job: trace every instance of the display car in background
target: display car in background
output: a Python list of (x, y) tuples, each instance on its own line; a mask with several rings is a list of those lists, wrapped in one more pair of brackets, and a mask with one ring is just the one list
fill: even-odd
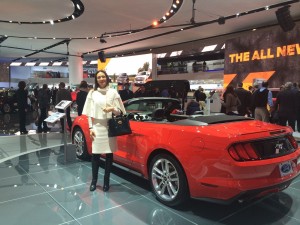
[[(16, 92), (18, 90), (10, 89), (4, 89), (0, 91), (0, 109), (2, 113), (10, 113), (18, 110), (18, 105), (17, 101)], [(36, 101), (37, 100), (33, 97), (35, 96), (28, 95), (28, 101), (27, 99), (28, 106), (28, 110), (34, 110), (33, 107), (33, 105)]]
[(117, 79), (117, 83), (120, 84), (128, 83), (129, 81), (129, 75), (128, 77), (127, 73), (122, 73), (118, 75)]
[(147, 71), (142, 71), (140, 72), (135, 76), (134, 81), (135, 85), (145, 84), (150, 76), (151, 74), (151, 72)]
[[(230, 116), (222, 114), (214, 115), (198, 115), (190, 116), (174, 114), (170, 114), (170, 108), (180, 102), (176, 99), (154, 97), (150, 98), (138, 98), (129, 100), (124, 103), (130, 122), (132, 134), (118, 137), (118, 150), (114, 155), (114, 162), (139, 173), (145, 178), (149, 180), (153, 191), (159, 201), (169, 206), (175, 206), (183, 202), (190, 197), (200, 199), (227, 203), (248, 200), (283, 190), (298, 176), (300, 168), (300, 150), (296, 141), (292, 135), (293, 131), (290, 127), (285, 127), (238, 116)], [(85, 115), (75, 118), (72, 129), (72, 140), (76, 147), (77, 157), (81, 159), (89, 159), (91, 154), (91, 143), (87, 118)]]
[(17, 107), (17, 103), (16, 92), (17, 91), (8, 89), (6, 90), (1, 90), (0, 95), (0, 110), (4, 113), (9, 113), (16, 109)]

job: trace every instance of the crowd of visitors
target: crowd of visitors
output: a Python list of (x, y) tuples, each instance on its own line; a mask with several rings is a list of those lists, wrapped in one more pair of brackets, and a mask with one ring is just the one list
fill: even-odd
[[(203, 113), (209, 108), (210, 112), (216, 113), (220, 112), (229, 115), (236, 115), (248, 117), (252, 117), (257, 120), (274, 123), (281, 125), (288, 125), (294, 130), (300, 131), (300, 87), (297, 83), (287, 82), (281, 86), (277, 96), (274, 96), (268, 87), (268, 82), (266, 81), (258, 85), (249, 86), (247, 91), (243, 86), (243, 83), (239, 82), (235, 88), (231, 85), (228, 85), (223, 93), (212, 91), (207, 95), (201, 86), (194, 92), (192, 100), (187, 103), (185, 114), (190, 115)], [(62, 100), (76, 101), (78, 116), (82, 114), (83, 109), (89, 89), (90, 89), (86, 81), (82, 81), (79, 86), (78, 91), (76, 91), (76, 98), (72, 100), (70, 88), (66, 90), (65, 83), (61, 82), (58, 89), (54, 87), (49, 89), (47, 83), (40, 88), (36, 88), (33, 92), (37, 100), (37, 108), (39, 112), (37, 123), (37, 133), (46, 132), (51, 130), (44, 121), (47, 117), (50, 109), (50, 105), (54, 105)], [(170, 87), (161, 90), (157, 87), (154, 87), (153, 90), (146, 90), (145, 86), (141, 85), (137, 91), (133, 92), (132, 87), (130, 83), (123, 84), (122, 89), (118, 91), (123, 102), (131, 98), (144, 97), (165, 97), (178, 98), (178, 93)], [(25, 126), (26, 120), (26, 114), (28, 107), (28, 93), (25, 89), (26, 85), (25, 81), (20, 81), (18, 87), (16, 94), (18, 102), (20, 125), (20, 134), (28, 134)], [(72, 126), (72, 122), (70, 114), (70, 107), (67, 107), (66, 114), (68, 129)], [(64, 132), (64, 121), (62, 118), (61, 123), (61, 132)], [(208, 100), (210, 104), (207, 106)]]

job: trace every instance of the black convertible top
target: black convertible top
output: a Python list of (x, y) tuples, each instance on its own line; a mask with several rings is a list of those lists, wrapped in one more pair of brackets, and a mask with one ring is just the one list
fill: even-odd
[(247, 118), (242, 116), (238, 116), (221, 114), (218, 114), (214, 115), (199, 115), (191, 116), (186, 119), (174, 121), (173, 124), (182, 125), (202, 126), (211, 124), (215, 124), (231, 122), (244, 121), (249, 120), (253, 120), (253, 118)]

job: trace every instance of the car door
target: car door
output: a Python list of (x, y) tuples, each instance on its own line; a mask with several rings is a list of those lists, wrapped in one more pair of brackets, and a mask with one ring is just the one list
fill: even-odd
[(117, 137), (118, 147), (118, 151), (115, 152), (114, 156), (114, 160), (121, 164), (128, 166), (131, 166), (133, 161), (135, 158), (135, 156), (137, 148), (137, 141), (139, 138), (140, 134), (140, 130), (142, 126), (142, 122), (138, 121), (130, 121), (130, 125), (132, 130), (132, 134), (126, 135), (121, 136)]
[[(138, 128), (140, 124), (139, 123), (141, 122), (137, 121), (130, 120), (130, 125), (132, 130), (132, 134), (117, 137), (118, 146), (118, 150), (114, 155), (114, 160), (121, 164), (128, 166), (130, 166), (136, 150), (136, 137)], [(133, 119), (135, 115), (136, 116), (137, 116), (135, 113), (141, 112), (141, 109), (144, 103), (141, 101), (134, 101), (127, 105), (125, 103), (125, 106), (126, 112), (129, 117)]]

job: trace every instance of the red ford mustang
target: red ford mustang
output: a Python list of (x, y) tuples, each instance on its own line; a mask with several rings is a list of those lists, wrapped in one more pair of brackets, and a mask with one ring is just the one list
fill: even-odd
[[(217, 115), (198, 115), (190, 116), (169, 114), (167, 105), (178, 104), (178, 100), (167, 98), (139, 98), (129, 100), (124, 104), (131, 121), (132, 134), (118, 137), (118, 150), (114, 155), (114, 162), (122, 165), (138, 172), (151, 181), (152, 189), (158, 200), (169, 206), (179, 205), (189, 197), (208, 200), (226, 202), (241, 201), (263, 196), (267, 194), (280, 191), (288, 187), (294, 178), (298, 176), (300, 168), (300, 150), (296, 141), (293, 137), (291, 128), (263, 122), (237, 116)], [(72, 129), (73, 144), (76, 144), (77, 156), (81, 159), (88, 159), (91, 153), (91, 142), (89, 135), (87, 116), (80, 116), (75, 119)]]

